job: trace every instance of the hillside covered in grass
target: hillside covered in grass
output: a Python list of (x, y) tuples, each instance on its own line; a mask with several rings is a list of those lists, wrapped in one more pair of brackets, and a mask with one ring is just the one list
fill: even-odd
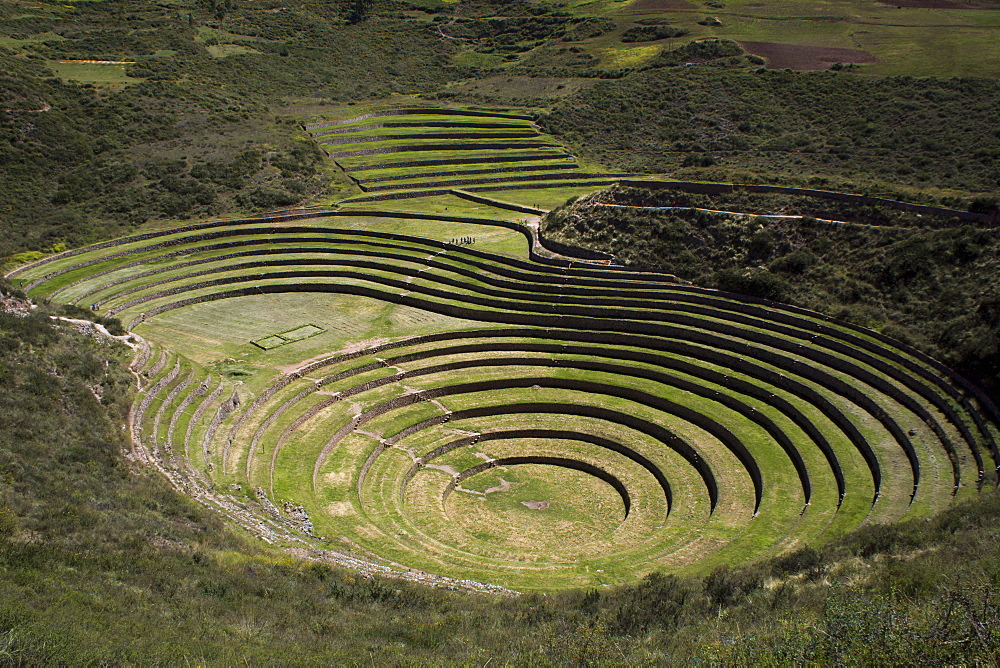
[[(1000, 327), (997, 286), (1000, 282), (1000, 240), (995, 229), (873, 206), (862, 206), (815, 198), (751, 193), (738, 190), (730, 194), (710, 195), (616, 186), (580, 199), (549, 213), (542, 228), (559, 240), (614, 252), (626, 264), (663, 269), (701, 285), (798, 305), (867, 327), (916, 346), (989, 385), (996, 394), (1000, 369)], [(849, 223), (841, 225), (821, 222), (828, 220)], [(783, 217), (768, 217), (778, 211)]]
[[(790, 21), (784, 9), (734, 8), (722, 27), (711, 25), (697, 13), (658, 9), (641, 2), (558, 6), (543, 2), (506, 3), (489, 0), (290, 3), (183, 1), (168, 7), (139, 2), (61, 4), (45, 0), (29, 13), (20, 2), (0, 2), (1, 184), (9, 204), (0, 213), (4, 234), (0, 256), (72, 247), (123, 233), (142, 224), (334, 201), (352, 193), (351, 181), (323, 157), (300, 126), (302, 115), (321, 112), (323, 106), (412, 93), (484, 105), (521, 103), (542, 112), (540, 128), (568, 142), (579, 155), (612, 171), (671, 172), (705, 179), (781, 181), (886, 193), (907, 185), (906, 196), (948, 200), (964, 206), (997, 188), (996, 81), (980, 78), (870, 77), (861, 71), (801, 72), (765, 69), (735, 41), (712, 41), (715, 36), (749, 38), (741, 12), (766, 12), (754, 21)], [(948, 47), (951, 31), (925, 40), (935, 15), (907, 12), (915, 30), (921, 48)], [(629, 29), (664, 24), (687, 35), (634, 44), (620, 41)], [(931, 71), (943, 54), (929, 53), (909, 62), (913, 71)], [(970, 40), (982, 38), (963, 17), (948, 15), (936, 21), (960, 20), (954, 29)], [(821, 18), (795, 17), (805, 31), (825, 24)], [(975, 60), (955, 59), (956, 66), (976, 73)]]
[(876, 78), (841, 72), (796, 73), (717, 61), (708, 66), (684, 67), (682, 58), (674, 67), (659, 67), (597, 84), (558, 103), (540, 122), (542, 128), (570, 142), (582, 155), (626, 171), (669, 173), (691, 180), (780, 183), (861, 192), (893, 194), (924, 188), (929, 196), (957, 204), (978, 194), (994, 194), (1000, 185), (1000, 136), (992, 128), (1000, 127), (996, 101), (1000, 86), (995, 80), (898, 77)]

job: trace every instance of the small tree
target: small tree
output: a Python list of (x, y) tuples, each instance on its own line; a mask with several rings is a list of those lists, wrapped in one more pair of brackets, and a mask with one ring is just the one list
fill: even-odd
[(347, 19), (349, 24), (355, 24), (360, 22), (367, 18), (367, 9), (365, 0), (355, 0), (353, 8), (349, 14)]

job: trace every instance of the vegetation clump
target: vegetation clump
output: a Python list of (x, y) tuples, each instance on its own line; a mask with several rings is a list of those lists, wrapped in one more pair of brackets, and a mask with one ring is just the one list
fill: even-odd
[(689, 34), (689, 30), (682, 28), (677, 28), (672, 26), (658, 25), (651, 25), (649, 26), (636, 26), (625, 30), (622, 34), (620, 40), (625, 43), (654, 41), (664, 39), (679, 37)]
[[(745, 54), (743, 48), (735, 41), (723, 39), (708, 38), (693, 41), (678, 48), (662, 52), (642, 69), (651, 69), (710, 63), (728, 60)], [(681, 35), (666, 35), (668, 37)]]

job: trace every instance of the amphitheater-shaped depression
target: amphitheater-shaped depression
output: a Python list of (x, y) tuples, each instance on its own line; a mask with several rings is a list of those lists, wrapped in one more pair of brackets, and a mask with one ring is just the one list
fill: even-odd
[[(270, 523), (300, 521), (303, 506), (316, 542), (390, 565), (527, 589), (623, 582), (656, 569), (702, 569), (831, 539), (863, 523), (924, 515), (997, 481), (996, 415), (974, 388), (932, 359), (881, 335), (796, 308), (736, 297), (675, 282), (670, 276), (530, 254), (526, 259), (490, 250), (525, 243), (516, 227), (487, 219), (384, 211), (336, 212), (209, 223), (129, 237), (62, 254), (19, 269), (13, 275), (33, 296), (82, 305), (116, 316), (147, 341), (133, 365), (142, 379), (134, 426), (144, 457), (179, 481), (205, 476)], [(451, 242), (464, 236), (484, 240), (472, 247)]]

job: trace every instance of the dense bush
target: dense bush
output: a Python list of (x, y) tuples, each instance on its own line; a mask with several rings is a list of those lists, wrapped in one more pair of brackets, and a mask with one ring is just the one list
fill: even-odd
[(743, 49), (735, 41), (720, 39), (704, 39), (693, 41), (679, 48), (662, 52), (644, 68), (649, 69), (664, 67), (675, 67), (679, 65), (703, 63), (736, 57), (744, 53)]
[(754, 296), (775, 301), (787, 301), (792, 293), (791, 285), (780, 276), (760, 268), (726, 268), (715, 273), (714, 280), (714, 286), (721, 290)]
[(625, 43), (652, 41), (683, 36), (689, 34), (690, 30), (662, 25), (650, 25), (648, 26), (638, 26), (627, 29), (622, 33), (620, 40)]

